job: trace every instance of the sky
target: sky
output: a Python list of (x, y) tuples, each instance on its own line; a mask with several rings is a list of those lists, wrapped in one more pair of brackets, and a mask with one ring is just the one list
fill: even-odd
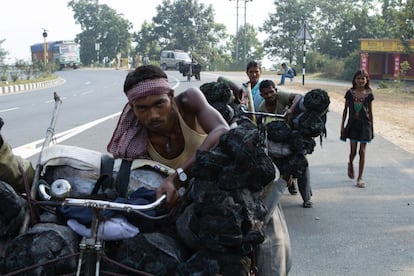
[[(77, 34), (81, 32), (80, 26), (75, 23), (72, 10), (67, 7), (68, 0), (2, 0), (0, 18), (0, 40), (6, 39), (1, 45), (8, 53), (5, 63), (12, 64), (17, 60), (30, 61), (30, 46), (36, 43), (43, 43), (43, 29), (47, 30), (47, 41), (62, 40), (73, 40)], [(215, 11), (215, 21), (226, 25), (229, 34), (235, 34), (237, 23), (237, 2), (239, 5), (239, 15), (238, 17), (239, 25), (243, 24), (245, 11), (244, 7), (246, 3), (246, 22), (256, 27), (261, 26), (270, 13), (273, 13), (274, 5), (274, 0), (231, 0), (198, 0), (199, 3), (207, 4), (212, 4)], [(132, 22), (134, 32), (138, 31), (144, 20), (151, 21), (152, 17), (156, 15), (156, 7), (162, 3), (162, 0), (99, 0), (99, 4), (105, 4), (114, 9), (125, 18)]]

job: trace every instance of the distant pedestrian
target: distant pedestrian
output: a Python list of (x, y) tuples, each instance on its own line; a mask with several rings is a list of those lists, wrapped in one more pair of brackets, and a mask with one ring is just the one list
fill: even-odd
[(259, 89), (262, 78), (261, 79), (262, 71), (261, 64), (257, 61), (252, 60), (247, 63), (246, 68), (246, 73), (249, 79), (249, 81), (248, 82), (243, 84), (243, 89), (244, 87), (245, 91), (247, 86), (250, 85), (251, 89), (251, 92), (253, 100), (254, 108), (256, 111), (258, 110), (260, 105), (264, 100), (262, 96), (260, 94), (260, 89)]
[[(218, 77), (217, 81), (226, 84), (232, 90), (235, 97), (235, 102), (240, 103), (247, 106), (253, 105), (255, 111), (259, 110), (259, 106), (264, 100), (260, 93), (260, 84), (262, 80), (261, 75), (262, 73), (261, 64), (257, 61), (252, 60), (247, 63), (246, 68), (246, 73), (249, 79), (250, 80), (242, 84), (242, 87), (240, 87), (234, 82), (222, 76)], [(253, 101), (252, 103), (249, 103), (248, 90), (249, 85), (251, 90), (251, 94)]]
[(121, 66), (121, 53), (117, 53), (116, 58), (116, 70), (119, 70)]
[[(365, 183), (362, 178), (365, 164), (366, 145), (374, 138), (372, 102), (375, 99), (371, 88), (370, 87), (370, 81), (368, 73), (364, 70), (357, 70), (353, 77), (352, 84), (352, 88), (347, 91), (345, 95), (345, 104), (342, 117), (341, 128), (341, 140), (346, 141), (347, 137), (350, 141), (350, 151), (348, 165), (348, 174), (349, 178), (354, 179), (354, 172), (353, 161), (356, 156), (358, 144), (359, 142), (359, 166), (356, 187), (365, 188)], [(345, 122), (348, 117), (346, 125)]]
[(278, 85), (284, 85), (285, 83), (285, 79), (288, 78), (293, 79), (295, 75), (295, 74), (292, 68), (286, 65), (286, 63), (282, 63), (281, 65), (283, 70), (284, 71), (278, 74), (281, 75), (281, 79)]
[(144, 55), (144, 56), (142, 60), (143, 65), (149, 65), (150, 63), (150, 61), (148, 55)]

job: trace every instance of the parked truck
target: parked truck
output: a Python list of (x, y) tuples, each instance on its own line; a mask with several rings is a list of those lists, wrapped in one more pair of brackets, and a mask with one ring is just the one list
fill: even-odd
[[(59, 69), (68, 68), (78, 68), (80, 64), (80, 48), (79, 44), (73, 41), (52, 41), (46, 43), (46, 59), (48, 63), (54, 63), (58, 65)], [(44, 43), (38, 43), (31, 46), (32, 62), (44, 62)]]

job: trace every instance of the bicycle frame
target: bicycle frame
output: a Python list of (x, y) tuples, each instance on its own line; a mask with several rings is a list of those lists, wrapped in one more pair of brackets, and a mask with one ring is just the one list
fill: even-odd
[[(98, 236), (98, 229), (100, 221), (100, 213), (105, 209), (139, 213), (147, 218), (156, 219), (161, 219), (167, 216), (151, 217), (143, 214), (141, 211), (153, 209), (161, 204), (165, 199), (167, 195), (163, 195), (152, 203), (144, 205), (136, 205), (112, 202), (101, 200), (70, 198), (62, 198), (59, 196), (69, 194), (69, 190), (62, 192), (62, 189), (70, 189), (70, 185), (62, 185), (62, 182), (58, 183), (54, 182), (50, 188), (45, 184), (38, 184), (38, 190), (42, 198), (46, 200), (49, 203), (60, 206), (72, 206), (92, 208), (93, 213), (90, 237), (83, 237), (79, 245), (80, 251), (80, 255), (77, 266), (76, 274), (77, 276), (84, 275), (90, 276), (94, 275), (98, 276), (100, 269), (101, 254), (104, 248), (104, 244)], [(82, 267), (85, 258), (85, 269), (81, 275)], [(60, 199), (63, 201), (57, 202), (50, 202), (54, 199)], [(60, 194), (53, 194), (55, 190), (59, 190)], [(53, 184), (60, 185), (58, 188), (53, 188)], [(51, 190), (52, 194), (49, 194), (47, 190)], [(145, 272), (143, 275), (147, 275)]]
[(267, 135), (266, 122), (266, 118), (268, 118), (285, 119), (287, 115), (287, 111), (281, 114), (270, 113), (266, 112), (262, 112), (250, 111), (243, 107), (241, 109), (244, 114), (248, 115), (252, 115), (255, 117), (257, 128), (259, 132), (260, 140), (260, 144), (265, 150), (266, 154), (268, 153), (267, 144)]

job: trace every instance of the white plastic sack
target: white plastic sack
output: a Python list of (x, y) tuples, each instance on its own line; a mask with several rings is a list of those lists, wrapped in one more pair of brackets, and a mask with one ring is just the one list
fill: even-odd
[(268, 155), (272, 158), (280, 158), (288, 156), (292, 154), (289, 144), (284, 143), (280, 143), (269, 140), (268, 141)]
[[(125, 217), (121, 216), (114, 216), (100, 223), (98, 229), (98, 238), (105, 240), (121, 240), (131, 238), (135, 236), (139, 233), (139, 229), (127, 221)], [(74, 219), (69, 219), (66, 224), (74, 231), (78, 234), (84, 237), (91, 238), (91, 229), (80, 223)]]
[(48, 166), (69, 166), (76, 169), (83, 170), (88, 170), (97, 171), (99, 175), (101, 164), (101, 159), (102, 153), (97, 151), (91, 150), (84, 148), (74, 146), (62, 145), (55, 145), (47, 147), (43, 150), (40, 162), (40, 165), (44, 166), (44, 170)]

